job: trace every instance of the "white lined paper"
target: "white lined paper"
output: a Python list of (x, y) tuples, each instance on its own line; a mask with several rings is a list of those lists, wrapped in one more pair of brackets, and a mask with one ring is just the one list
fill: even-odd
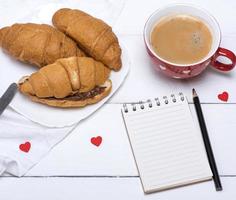
[(186, 97), (183, 102), (179, 100), (175, 103), (171, 102), (157, 106), (154, 105), (152, 108), (139, 109), (137, 104), (137, 110), (133, 112), (131, 108), (126, 114), (123, 109), (123, 114), (129, 138), (140, 176), (145, 193), (156, 191), (193, 183), (210, 179), (212, 178), (212, 173), (207, 158), (200, 131), (195, 127)]

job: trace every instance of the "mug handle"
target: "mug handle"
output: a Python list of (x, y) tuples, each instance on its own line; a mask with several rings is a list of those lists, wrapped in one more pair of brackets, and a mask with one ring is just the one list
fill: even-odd
[[(236, 58), (235, 54), (231, 51), (227, 49), (219, 47), (216, 52), (211, 61), (211, 66), (212, 66), (217, 69), (221, 71), (229, 71), (233, 69), (235, 67), (236, 63)], [(216, 59), (220, 56), (222, 56), (226, 57), (231, 60), (232, 63), (230, 64), (226, 64), (219, 61)]]

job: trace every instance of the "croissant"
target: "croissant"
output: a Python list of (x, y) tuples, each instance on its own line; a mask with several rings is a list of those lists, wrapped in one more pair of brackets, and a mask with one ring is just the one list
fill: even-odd
[(118, 40), (116, 36), (112, 31), (111, 27), (101, 20), (93, 17), (86, 13), (79, 10), (75, 10), (64, 8), (59, 10), (54, 14), (52, 19), (53, 25), (61, 31), (68, 35), (76, 41), (80, 47), (82, 49), (88, 54), (97, 60), (102, 62), (110, 68), (118, 71), (121, 67), (121, 49)]
[(9, 27), (5, 27), (0, 30), (0, 45), (4, 50), (17, 59), (24, 62), (33, 64), (40, 67), (53, 63), (60, 58), (64, 58), (74, 56), (83, 56), (85, 55), (82, 50), (79, 49), (74, 41), (61, 32), (51, 26), (44, 24), (38, 24), (29, 23), (25, 24), (15, 24)]
[(31, 100), (37, 102), (45, 104), (56, 107), (81, 107), (98, 102), (110, 93), (112, 85), (111, 81), (107, 79), (109, 78), (110, 70), (100, 62), (88, 57), (71, 57), (69, 58), (65, 58), (59, 59), (54, 63), (46, 66), (42, 68), (38, 71), (34, 73), (29, 76), (24, 77), (19, 81), (18, 86), (21, 93), (30, 97)]

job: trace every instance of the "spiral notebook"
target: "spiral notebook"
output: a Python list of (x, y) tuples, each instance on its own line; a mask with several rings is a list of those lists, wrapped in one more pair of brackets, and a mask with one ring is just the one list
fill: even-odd
[(172, 188), (212, 179), (212, 173), (208, 161), (203, 141), (199, 127), (194, 123), (190, 109), (186, 98), (182, 93), (177, 94), (172, 94), (168, 97), (166, 96), (149, 100), (145, 103), (141, 102), (137, 104), (123, 104), (122, 112), (126, 127), (132, 149), (143, 187), (145, 193), (148, 193)]

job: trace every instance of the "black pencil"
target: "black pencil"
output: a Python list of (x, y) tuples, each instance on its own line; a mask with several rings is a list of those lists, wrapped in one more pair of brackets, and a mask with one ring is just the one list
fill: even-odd
[(202, 111), (200, 103), (200, 101), (196, 92), (194, 88), (192, 91), (193, 95), (193, 100), (196, 111), (197, 114), (200, 127), (204, 143), (208, 159), (213, 175), (213, 179), (215, 184), (216, 191), (221, 191), (223, 190), (222, 187), (216, 164), (215, 161), (214, 155), (212, 150), (211, 145), (208, 134), (205, 122)]

